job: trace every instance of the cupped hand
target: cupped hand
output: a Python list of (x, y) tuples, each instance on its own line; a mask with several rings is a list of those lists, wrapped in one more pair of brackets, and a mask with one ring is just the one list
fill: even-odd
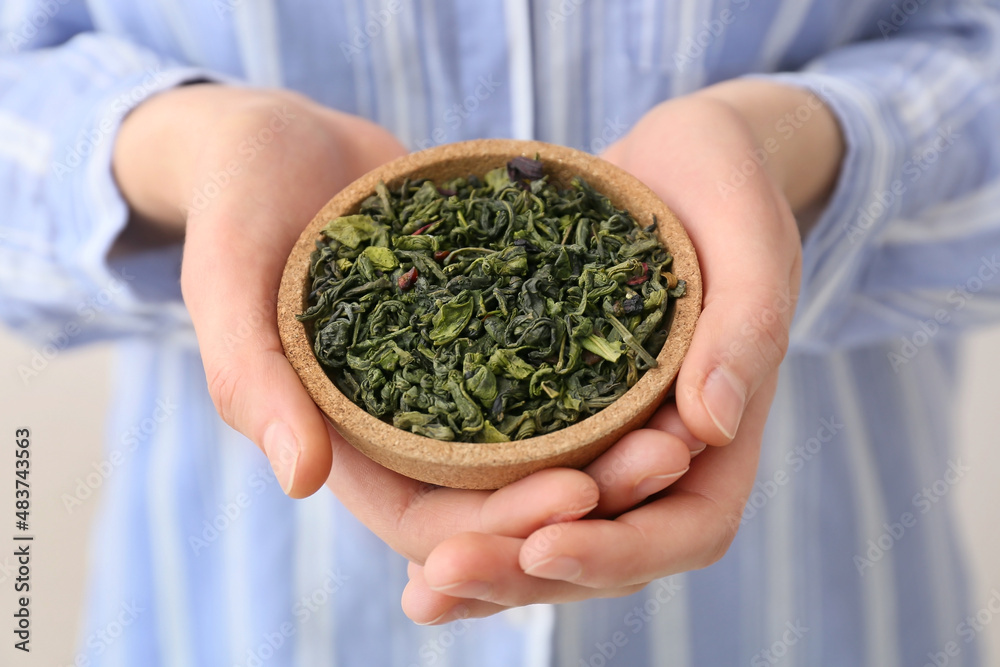
[(732, 538), (753, 479), (762, 430), (786, 340), (798, 282), (799, 240), (784, 192), (802, 183), (776, 167), (760, 171), (724, 197), (717, 187), (761, 141), (750, 122), (727, 102), (705, 96), (660, 105), (605, 156), (645, 181), (684, 221), (700, 255), (705, 287), (705, 310), (678, 381), (677, 402), (666, 404), (644, 428), (629, 434), (585, 470), (544, 470), (496, 492), (445, 489), (415, 482), (377, 465), (349, 446), (327, 423), (284, 358), (277, 333), (274, 300), (285, 257), (306, 223), (328, 198), (359, 175), (405, 152), (389, 134), (364, 120), (326, 109), (295, 94), (193, 85), (152, 98), (127, 118), (116, 146), (115, 172), (139, 227), (153, 234), (186, 229), (182, 288), (199, 339), (212, 397), (223, 418), (265, 450), (285, 491), (298, 498), (314, 492), (324, 481), (356, 516), (397, 551), (411, 560), (411, 581), (403, 595), (404, 610), (417, 622), (443, 622), (456, 615), (488, 615), (509, 606), (628, 594), (655, 577), (708, 564), (722, 555)]
[[(658, 577), (711, 565), (724, 555), (734, 537), (755, 475), (764, 426), (777, 382), (777, 369), (786, 351), (800, 277), (801, 243), (794, 212), (820, 206), (835, 180), (843, 150), (836, 120), (826, 111), (784, 144), (768, 142), (775, 118), (807, 99), (807, 92), (761, 82), (737, 82), (661, 105), (646, 115), (624, 139), (608, 149), (605, 158), (632, 173), (655, 191), (682, 220), (698, 252), (704, 283), (704, 309), (677, 380), (675, 399), (663, 405), (645, 427), (626, 436), (586, 470), (601, 487), (600, 505), (581, 520), (552, 523), (523, 538), (472, 531), (456, 534), (435, 547), (422, 564), (411, 563), (402, 606), (416, 622), (444, 622), (457, 617), (487, 616), (512, 606), (631, 594)], [(767, 145), (773, 148), (763, 166), (751, 160)], [(643, 452), (633, 466), (621, 463), (632, 451)], [(696, 456), (686, 473), (682, 462)]]
[(141, 105), (125, 119), (115, 148), (115, 175), (136, 219), (132, 224), (148, 234), (184, 232), (184, 250), (180, 285), (195, 328), (211, 396), (222, 419), (260, 446), (267, 456), (284, 491), (295, 498), (310, 495), (323, 485), (331, 468), (332, 450), (325, 420), (283, 354), (276, 321), (276, 293), (291, 246), (318, 210), (337, 192), (364, 173), (407, 152), (388, 132), (361, 118), (331, 110), (294, 93), (210, 85), (191, 85), (160, 94)]

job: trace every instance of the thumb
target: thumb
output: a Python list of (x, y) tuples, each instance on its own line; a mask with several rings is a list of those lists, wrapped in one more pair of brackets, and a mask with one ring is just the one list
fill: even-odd
[[(246, 94), (218, 88), (235, 101), (199, 112), (215, 119), (196, 151), (191, 149), (173, 169), (178, 193), (195, 193), (188, 211), (181, 278), (182, 291), (197, 335), (211, 396), (222, 419), (259, 445), (267, 456), (284, 491), (295, 498), (312, 494), (321, 486), (330, 472), (332, 453), (324, 419), (284, 356), (277, 328), (276, 297), (287, 254), (308, 221), (330, 197), (363, 172), (406, 152), (389, 133), (367, 121), (322, 107), (295, 93), (261, 91)], [(272, 137), (249, 157), (242, 156), (247, 142), (263, 136), (265, 129)], [(274, 127), (276, 104), (290, 120), (280, 131)]]
[(210, 394), (220, 417), (258, 445), (264, 451), (284, 492), (293, 497), (306, 497), (320, 488), (330, 472), (332, 455), (324, 417), (305, 390), (298, 376), (284, 356), (277, 328), (276, 299), (283, 261), (295, 238), (281, 239), (278, 225), (270, 226), (267, 240), (254, 238), (252, 225), (226, 226), (221, 219), (189, 224), (182, 273), (182, 289), (197, 334)]
[(689, 349), (678, 376), (676, 399), (681, 418), (695, 437), (709, 444), (724, 445), (734, 438), (750, 399), (779, 366), (787, 350), (791, 320), (794, 312), (801, 269), (800, 243), (794, 219), (780, 195), (769, 196), (764, 188), (754, 193), (746, 192), (736, 208), (724, 207), (711, 211), (713, 223), (707, 227), (696, 223), (707, 213), (694, 210), (685, 219), (693, 221), (688, 229), (701, 260), (705, 290), (704, 306)]
[[(801, 241), (794, 217), (783, 194), (763, 168), (748, 176), (742, 186), (724, 191), (719, 189), (753, 146), (742, 121), (734, 122), (734, 110), (714, 105), (697, 107), (703, 121), (689, 132), (676, 132), (678, 118), (690, 122), (690, 115), (664, 106), (660, 115), (640, 123), (628, 136), (610, 147), (603, 157), (629, 170), (652, 189), (681, 220), (697, 252), (703, 280), (703, 309), (675, 385), (676, 404), (683, 423), (697, 440), (712, 445), (724, 445), (733, 440), (751, 398), (777, 368), (786, 353), (801, 271)], [(686, 159), (663, 159), (670, 155), (684, 155)]]

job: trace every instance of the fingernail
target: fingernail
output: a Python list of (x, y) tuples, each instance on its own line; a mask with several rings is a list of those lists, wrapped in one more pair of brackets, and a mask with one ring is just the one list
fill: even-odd
[(556, 556), (532, 565), (524, 571), (526, 574), (542, 578), (569, 581), (574, 581), (580, 577), (582, 573), (582, 564), (575, 558), (564, 556)]
[(471, 613), (468, 607), (464, 604), (460, 604), (450, 609), (434, 619), (426, 622), (415, 622), (416, 624), (426, 626), (438, 624), (444, 622), (450, 622), (456, 620), (469, 618)]
[(486, 598), (490, 595), (492, 588), (491, 584), (487, 582), (473, 580), (471, 581), (463, 581), (441, 586), (430, 586), (431, 589), (437, 592), (456, 597), (481, 599)]
[(544, 525), (549, 525), (564, 522), (571, 521), (586, 515), (597, 507), (598, 502), (594, 502), (593, 504), (587, 507), (560, 513), (553, 515), (546, 520)]
[(735, 435), (745, 408), (747, 392), (742, 382), (729, 371), (721, 366), (711, 372), (706, 381), (703, 391), (703, 402), (711, 418), (715, 424), (730, 441)]
[(451, 609), (432, 620), (425, 622), (413, 621), (418, 625), (424, 626), (428, 626), (437, 624), (450, 614)]
[(695, 457), (704, 451), (708, 446), (704, 443), (697, 443), (693, 445), (689, 445), (690, 453), (690, 459)]
[(287, 495), (291, 491), (300, 453), (298, 440), (285, 422), (275, 421), (265, 431), (263, 438), (263, 448), (282, 489)]
[(669, 483), (685, 474), (690, 468), (686, 468), (680, 472), (664, 475), (650, 476), (640, 481), (635, 487), (634, 496), (636, 500), (643, 500), (651, 495), (660, 491), (667, 487)]

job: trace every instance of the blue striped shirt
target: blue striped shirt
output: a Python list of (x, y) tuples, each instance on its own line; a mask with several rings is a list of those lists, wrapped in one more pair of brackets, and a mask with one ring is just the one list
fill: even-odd
[[(89, 605), (76, 664), (156, 667), (296, 665), (382, 666), (839, 665), (876, 667), (987, 664), (976, 615), (1000, 594), (970, 587), (967, 559), (954, 527), (952, 488), (967, 470), (952, 450), (952, 399), (960, 334), (1000, 313), (1000, 4), (995, 0), (487, 0), (338, 0), (279, 3), (275, 0), (2, 0), (0, 9), (0, 319), (35, 341), (35, 353), (11, 364), (28, 384), (62, 348), (97, 339), (118, 340), (117, 398), (109, 423), (100, 515), (93, 543)], [(658, 102), (743, 74), (766, 77), (811, 89), (835, 110), (848, 150), (834, 195), (805, 241), (802, 294), (763, 446), (758, 478), (732, 549), (713, 567), (657, 581), (633, 597), (513, 610), (488, 619), (419, 628), (398, 608), (407, 566), (325, 492), (300, 502), (286, 499), (258, 450), (220, 421), (208, 396), (195, 338), (178, 289), (179, 249), (108, 257), (129, 215), (108, 168), (121, 116), (151, 94), (201, 77), (296, 89), (329, 106), (374, 119), (413, 149), (478, 137), (536, 138), (599, 153)], [(774, 126), (774, 141), (786, 141), (809, 112), (805, 108)], [(721, 190), (756, 167), (750, 155)], [(62, 496), (69, 512), (88, 501), (73, 493)]]

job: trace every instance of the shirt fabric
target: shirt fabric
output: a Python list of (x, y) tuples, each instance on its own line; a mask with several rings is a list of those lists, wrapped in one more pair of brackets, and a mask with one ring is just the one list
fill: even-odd
[[(0, 15), (0, 318), (35, 341), (37, 355), (11, 363), (27, 384), (43, 360), (68, 346), (111, 337), (117, 341), (116, 397), (108, 425), (106, 461), (118, 461), (102, 487), (101, 511), (93, 540), (90, 596), (77, 664), (157, 667), (295, 665), (653, 666), (826, 665), (885, 667), (931, 664), (954, 643), (949, 665), (988, 665), (975, 617), (995, 592), (971, 587), (964, 549), (955, 530), (951, 490), (967, 468), (951, 450), (958, 333), (997, 318), (1000, 293), (1000, 4), (995, 0), (670, 0), (325, 0), (149, 0), (2, 0)], [(413, 149), (479, 137), (535, 138), (599, 153), (657, 103), (742, 74), (811, 88), (830, 105), (842, 126), (848, 148), (836, 190), (805, 243), (802, 294), (764, 441), (758, 477), (736, 541), (718, 565), (658, 581), (631, 597), (515, 610), (487, 619), (423, 628), (408, 621), (398, 607), (407, 566), (325, 491), (301, 502), (285, 498), (259, 450), (216, 417), (178, 283), (179, 249), (109, 259), (109, 249), (127, 222), (127, 210), (110, 172), (111, 151), (121, 117), (148, 96), (202, 77), (298, 90), (329, 106), (374, 119)], [(809, 114), (804, 108), (775, 127), (774, 140), (785, 142)]]

